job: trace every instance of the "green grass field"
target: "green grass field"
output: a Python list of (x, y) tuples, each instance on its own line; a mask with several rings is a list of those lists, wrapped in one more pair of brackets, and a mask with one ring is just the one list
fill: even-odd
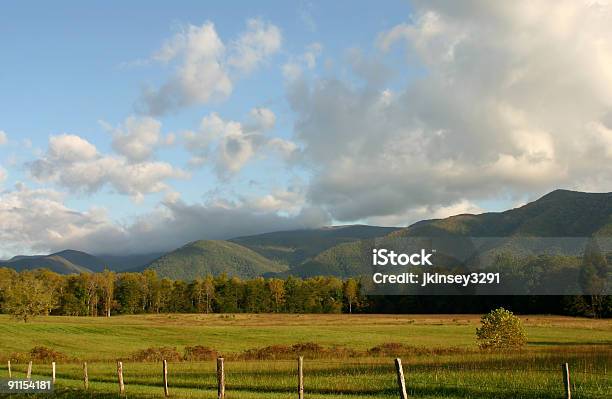
[[(413, 352), (401, 354), (405, 369), (409, 393), (413, 398), (563, 398), (561, 363), (568, 362), (572, 370), (573, 398), (608, 398), (612, 389), (612, 320), (593, 320), (558, 317), (523, 316), (530, 342), (525, 350), (501, 354), (479, 352), (476, 346), (474, 332), (480, 317), (468, 315), (154, 315), (101, 318), (42, 317), (26, 325), (4, 316), (0, 318), (0, 379), (7, 375), (6, 359), (13, 354), (23, 353), (37, 345), (43, 345), (66, 354), (72, 361), (58, 363), (57, 398), (94, 398), (117, 397), (115, 359), (123, 358), (127, 396), (134, 398), (163, 397), (160, 363), (137, 363), (129, 360), (131, 354), (140, 349), (163, 346), (176, 347), (180, 352), (185, 346), (202, 345), (215, 348), (226, 357), (227, 383), (227, 398), (296, 398), (296, 360), (241, 360), (238, 355), (245, 350), (273, 345), (314, 342), (329, 348), (347, 348), (356, 350), (355, 356), (305, 358), (306, 398), (334, 399), (339, 398), (398, 398), (392, 354), (386, 353), (376, 356), (367, 353), (368, 349), (383, 343), (394, 342), (417, 348)], [(178, 398), (216, 398), (214, 361), (198, 362), (171, 362), (169, 366), (171, 396)], [(87, 393), (82, 390), (82, 367), (78, 360), (87, 360), (91, 387)], [(50, 363), (34, 364), (34, 378), (51, 375)], [(25, 377), (26, 363), (13, 363), (14, 376)]]

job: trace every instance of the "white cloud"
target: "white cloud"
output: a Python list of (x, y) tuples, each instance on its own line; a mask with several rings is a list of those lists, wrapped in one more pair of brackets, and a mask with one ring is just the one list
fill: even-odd
[(49, 159), (59, 163), (71, 163), (81, 161), (90, 161), (97, 157), (98, 153), (96, 147), (84, 139), (75, 135), (64, 134), (50, 137), (48, 155)]
[(169, 62), (179, 58), (175, 75), (158, 89), (148, 88), (143, 94), (142, 102), (147, 112), (153, 115), (162, 114), (170, 110), (199, 103), (205, 103), (214, 98), (223, 99), (230, 95), (232, 88), (232, 82), (227, 72), (222, 64), (225, 52), (225, 47), (211, 22), (207, 22), (200, 26), (189, 25), (182, 31), (178, 33), (153, 56), (156, 61)]
[(302, 208), (306, 206), (305, 194), (301, 187), (299, 190), (293, 189), (277, 189), (265, 195), (248, 200), (253, 209), (259, 212), (279, 212), (291, 214), (298, 214)]
[(104, 210), (93, 208), (84, 212), (78, 212), (63, 205), (63, 195), (57, 191), (45, 189), (32, 190), (22, 184), (18, 184), (15, 190), (0, 192), (0, 239), (1, 244), (0, 251), (3, 255), (10, 254), (39, 252), (50, 249), (63, 249), (77, 244), (82, 240), (88, 238), (94, 241), (96, 236), (117, 234), (118, 228), (110, 224)]
[(254, 108), (250, 111), (250, 115), (256, 125), (255, 128), (264, 131), (271, 130), (275, 125), (276, 121), (276, 117), (274, 113), (270, 109), (264, 108)]
[(288, 84), (288, 98), (296, 116), (295, 139), (300, 145), (300, 158), (313, 173), (308, 193), (308, 202), (326, 208), (336, 220), (345, 221), (416, 215), (426, 206), (429, 214), (460, 204), (472, 204), (506, 195), (517, 197), (539, 194), (558, 187), (607, 191), (612, 183), (612, 169), (609, 130), (612, 126), (612, 12), (609, 5), (570, 1), (541, 4), (521, 0), (510, 7), (503, 3), (462, 3), (416, 2), (411, 20), (382, 33), (378, 40), (382, 51), (403, 44), (412, 72), (416, 67), (424, 73), (412, 74), (408, 84), (391, 92), (385, 88), (380, 72), (386, 68), (383, 57), (366, 59), (358, 53), (349, 53), (349, 67), (371, 84), (362, 86), (334, 77), (309, 80), (294, 71), (290, 74), (295, 80)]
[(292, 143), (288, 141), (276, 138), (270, 138), (266, 135), (274, 126), (276, 118), (273, 112), (266, 108), (254, 108), (250, 113), (251, 120), (246, 123), (224, 120), (216, 113), (212, 113), (204, 117), (201, 122), (200, 127), (197, 131), (189, 131), (184, 133), (185, 147), (192, 154), (191, 165), (198, 165), (209, 163), (213, 166), (218, 176), (223, 179), (227, 179), (237, 173), (263, 148), (267, 146), (277, 149), (288, 151)]
[(448, 206), (437, 206), (439, 205), (427, 206), (427, 205), (409, 209), (402, 213), (384, 216), (368, 218), (367, 221), (369, 224), (385, 226), (394, 226), (405, 227), (411, 224), (415, 221), (427, 219), (439, 219), (462, 214), (479, 214), (486, 211), (480, 207), (466, 200), (462, 200)]
[(50, 252), (71, 248), (97, 254), (106, 253), (119, 254), (157, 252), (171, 250), (190, 241), (202, 239), (223, 239), (262, 232), (321, 226), (328, 222), (327, 216), (319, 210), (308, 208), (291, 215), (280, 216), (274, 211), (275, 207), (264, 208), (247, 202), (225, 202), (223, 206), (212, 203), (187, 204), (169, 192), (168, 198), (150, 213), (144, 214), (131, 224), (119, 224), (112, 222), (105, 209), (93, 207), (86, 211), (78, 211), (65, 205), (65, 196), (57, 191), (44, 189), (32, 190), (20, 183), (15, 190), (0, 192), (0, 255), (7, 256), (16, 254)]
[(155, 150), (161, 144), (161, 122), (151, 117), (141, 117), (129, 116), (123, 124), (114, 129), (106, 124), (106, 129), (112, 132), (112, 146), (115, 151), (133, 162), (141, 162), (151, 158)]
[(94, 145), (76, 135), (63, 134), (58, 136), (52, 136), (49, 141), (49, 149), (41, 158), (29, 164), (29, 172), (37, 181), (54, 183), (71, 190), (92, 193), (107, 185), (113, 188), (118, 193), (132, 196), (136, 200), (140, 200), (144, 194), (163, 191), (167, 189), (166, 180), (185, 178), (186, 173), (165, 162), (130, 162), (126, 158), (100, 154)]
[(8, 175), (8, 174), (4, 168), (0, 166), (0, 183), (4, 182), (6, 179)]
[(0, 146), (3, 145), (4, 145), (8, 142), (8, 138), (6, 133), (4, 131), (0, 130)]
[(265, 61), (268, 57), (275, 53), (281, 48), (282, 36), (279, 28), (272, 24), (263, 21), (259, 19), (251, 19), (247, 21), (247, 31), (240, 35), (238, 39), (232, 43), (228, 60), (228, 64), (240, 71), (247, 73), (252, 71)]
[(292, 141), (277, 137), (276, 137), (269, 140), (267, 144), (269, 148), (273, 150), (278, 152), (285, 160), (292, 160), (297, 152), (299, 147)]
[(302, 77), (303, 71), (304, 69), (311, 70), (315, 68), (317, 64), (317, 61), (322, 51), (323, 47), (320, 43), (315, 42), (308, 45), (303, 53), (299, 56), (290, 58), (282, 67), (283, 76), (289, 81), (295, 81)]
[(153, 61), (175, 64), (176, 69), (174, 75), (159, 88), (147, 88), (143, 93), (138, 106), (151, 115), (160, 115), (175, 109), (192, 105), (224, 100), (232, 93), (234, 82), (239, 76), (250, 73), (263, 63), (273, 54), (279, 50), (282, 39), (280, 31), (276, 26), (258, 19), (247, 20), (247, 30), (227, 47), (219, 36), (212, 22), (206, 22), (200, 26), (188, 25), (169, 40), (152, 56)]

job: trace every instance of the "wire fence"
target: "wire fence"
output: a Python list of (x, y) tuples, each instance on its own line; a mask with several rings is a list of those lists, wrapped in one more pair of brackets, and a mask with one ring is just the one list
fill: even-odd
[[(589, 369), (585, 368), (570, 372), (569, 364), (565, 363), (558, 368), (546, 367), (485, 367), (474, 365), (454, 365), (410, 363), (402, 366), (401, 359), (396, 358), (393, 365), (389, 360), (365, 361), (326, 360), (310, 359), (306, 361), (300, 357), (294, 370), (288, 365), (296, 360), (254, 361), (249, 363), (266, 363), (265, 369), (240, 369), (241, 361), (230, 362), (226, 365), (225, 359), (217, 357), (216, 362), (200, 361), (169, 363), (126, 363), (126, 372), (131, 373), (129, 383), (124, 380), (124, 362), (118, 361), (113, 372), (106, 366), (104, 373), (95, 374), (99, 369), (87, 369), (87, 362), (81, 365), (53, 363), (34, 367), (32, 362), (12, 365), (10, 361), (2, 368), (9, 378), (24, 377), (32, 380), (36, 376), (52, 379), (57, 388), (72, 385), (80, 379), (84, 390), (89, 390), (92, 383), (117, 383), (120, 395), (125, 395), (130, 383), (155, 389), (163, 387), (158, 393), (159, 397), (169, 396), (172, 389), (197, 389), (216, 390), (219, 399), (224, 399), (226, 390), (244, 391), (253, 390), (286, 393), (294, 392), (302, 399), (311, 392), (320, 396), (340, 394), (386, 397), (415, 398), (422, 396), (464, 397), (527, 398), (585, 398), (600, 399), (612, 397), (612, 376), (608, 374), (607, 367)], [(360, 385), (361, 389), (341, 389), (342, 379), (353, 384), (362, 376), (376, 377), (376, 381), (396, 380), (396, 384), (387, 384), (381, 387)], [(266, 380), (276, 376), (278, 366), (285, 378), (296, 378), (298, 388), (280, 385), (266, 387)], [(323, 386), (327, 377), (340, 379), (330, 387)], [(529, 373), (542, 373), (549, 374), (545, 379)], [(241, 376), (240, 384), (232, 382), (232, 377)], [(201, 382), (196, 384), (185, 379), (196, 378)], [(475, 373), (480, 373), (478, 381), (474, 381)], [(309, 386), (309, 377), (316, 382)], [(127, 365), (135, 366), (130, 372)], [(229, 389), (225, 386), (227, 380), (230, 384)], [(139, 372), (141, 380), (134, 376)], [(262, 381), (256, 381), (260, 378), (269, 378)], [(168, 367), (175, 368), (169, 373)], [(63, 366), (64, 372), (58, 372)], [(179, 380), (173, 385), (173, 379)], [(145, 370), (142, 365), (149, 367)]]

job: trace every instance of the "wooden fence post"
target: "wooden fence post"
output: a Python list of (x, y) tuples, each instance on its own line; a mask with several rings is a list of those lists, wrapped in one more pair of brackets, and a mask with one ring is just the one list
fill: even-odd
[(31, 379), (32, 369), (32, 361), (29, 361), (27, 371), (26, 379)]
[(169, 396), (168, 381), (168, 377), (167, 360), (164, 359), (163, 362), (163, 378), (164, 392), (164, 396), (167, 397)]
[(119, 387), (119, 391), (120, 395), (124, 395), (125, 391), (125, 389), (123, 377), (123, 366), (121, 361), (117, 361), (117, 370)]
[(303, 368), (303, 357), (299, 355), (298, 362), (298, 399), (304, 399), (304, 389)]
[(397, 380), (399, 388), (400, 394), (400, 399), (406, 399), (408, 398), (405, 381), (403, 369), (401, 361), (401, 359), (396, 357), (395, 362), (397, 376)]
[(83, 362), (83, 369), (84, 377), (83, 375), (84, 381), (84, 389), (87, 390), (88, 390), (89, 384), (88, 375), (87, 362)]
[(9, 360), (7, 361), (8, 373), (8, 377), (11, 378), (12, 378), (11, 363), (11, 361)]
[(568, 363), (564, 363), (563, 365), (562, 363), (563, 378), (563, 382), (565, 390), (566, 395), (566, 399), (571, 399), (571, 395), (570, 380), (569, 366)]
[(224, 399), (225, 397), (225, 385), (224, 362), (224, 358), (217, 358), (217, 373), (218, 395), (218, 399)]
[(56, 380), (56, 363), (54, 362), (52, 362), (52, 383), (55, 384)]

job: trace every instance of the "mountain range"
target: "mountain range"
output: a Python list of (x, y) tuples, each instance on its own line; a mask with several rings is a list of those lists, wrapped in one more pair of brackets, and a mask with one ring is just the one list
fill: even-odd
[(400, 237), (573, 237), (612, 236), (612, 193), (587, 193), (564, 190), (556, 190), (535, 201), (520, 207), (502, 212), (492, 212), (475, 215), (463, 214), (441, 219), (424, 220), (403, 228), (357, 225), (339, 226), (268, 233), (225, 240), (208, 240), (194, 241), (167, 253), (122, 256), (112, 255), (95, 256), (80, 251), (66, 250), (48, 255), (32, 256), (18, 256), (6, 261), (0, 261), (0, 267), (9, 267), (18, 270), (37, 268), (46, 268), (62, 274), (102, 271), (105, 267), (117, 271), (141, 271), (145, 269), (155, 270), (162, 277), (188, 280), (210, 274), (216, 275), (223, 273), (243, 278), (262, 276), (281, 276), (294, 275), (304, 277), (318, 275), (331, 275), (345, 277), (361, 274), (358, 264), (362, 264), (360, 242), (374, 238), (389, 239)]

